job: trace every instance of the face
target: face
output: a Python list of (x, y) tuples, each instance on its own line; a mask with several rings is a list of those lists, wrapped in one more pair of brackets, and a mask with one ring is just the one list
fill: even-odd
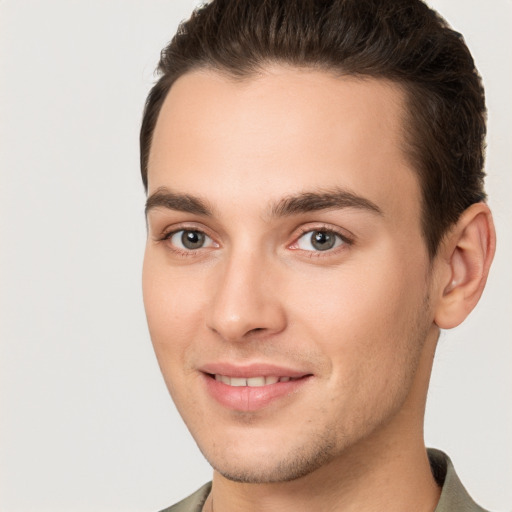
[(202, 452), (219, 473), (231, 479), (249, 482), (274, 482), (295, 479), (354, 453), (370, 453), (378, 443), (398, 442), (407, 429), (420, 430), (430, 361), (423, 347), (434, 344), (437, 333), (429, 300), (430, 281), (429, 261), (420, 226), (420, 188), (401, 148), (403, 95), (397, 87), (383, 81), (333, 77), (327, 73), (275, 67), (258, 76), (238, 82), (210, 71), (194, 71), (175, 82), (162, 108), (155, 131), (149, 161), (148, 236), (143, 275), (144, 300), (153, 345), (169, 391)]

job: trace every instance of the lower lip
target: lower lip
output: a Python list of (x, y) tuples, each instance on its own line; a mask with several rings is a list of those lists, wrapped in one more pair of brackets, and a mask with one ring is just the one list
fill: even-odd
[(280, 382), (263, 386), (254, 387), (244, 386), (236, 387), (228, 385), (216, 380), (210, 375), (204, 374), (208, 392), (216, 401), (225, 407), (233, 410), (242, 411), (256, 411), (290, 395), (295, 393), (309, 380), (311, 376), (306, 376), (299, 379), (286, 382)]

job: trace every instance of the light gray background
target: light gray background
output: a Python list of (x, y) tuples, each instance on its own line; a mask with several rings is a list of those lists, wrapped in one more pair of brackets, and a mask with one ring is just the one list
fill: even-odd
[[(196, 2), (189, 0), (89, 0), (5, 0), (0, 3), (0, 169), (1, 245), (0, 446), (0, 509), (4, 511), (155, 511), (190, 493), (209, 478), (210, 472), (169, 400), (150, 345), (141, 300), (140, 272), (145, 234), (143, 215), (144, 196), (138, 173), (138, 130), (144, 98), (151, 84), (158, 53)], [(485, 80), (489, 104), (488, 189), (499, 236), (497, 256), (482, 303), (463, 326), (442, 336), (430, 393), (426, 427), (427, 443), (449, 451), (465, 484), (482, 504), (497, 511), (512, 511), (512, 229), (511, 136), (512, 0), (431, 0), (456, 29), (463, 32)]]

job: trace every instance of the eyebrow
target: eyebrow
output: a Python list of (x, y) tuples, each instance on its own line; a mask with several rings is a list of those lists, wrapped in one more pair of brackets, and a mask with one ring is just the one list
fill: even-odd
[(164, 187), (160, 187), (152, 194), (147, 198), (145, 208), (146, 217), (149, 211), (158, 207), (162, 207), (173, 210), (188, 213), (206, 216), (212, 216), (212, 211), (203, 200), (188, 194), (175, 193)]
[[(283, 217), (324, 210), (349, 208), (353, 208), (370, 212), (379, 215), (383, 215), (382, 210), (370, 200), (343, 189), (336, 189), (327, 191), (309, 192), (304, 192), (281, 199), (270, 207), (271, 217)], [(165, 187), (161, 187), (148, 197), (145, 208), (146, 215), (154, 208), (161, 207), (177, 211), (211, 217), (213, 215), (212, 210), (205, 201), (200, 198), (187, 194), (175, 193)]]
[(333, 190), (314, 192), (306, 192), (284, 198), (272, 206), (271, 212), (273, 216), (281, 217), (316, 211), (334, 209), (353, 208), (363, 210), (383, 216), (382, 210), (374, 203), (370, 200), (343, 189), (335, 189)]

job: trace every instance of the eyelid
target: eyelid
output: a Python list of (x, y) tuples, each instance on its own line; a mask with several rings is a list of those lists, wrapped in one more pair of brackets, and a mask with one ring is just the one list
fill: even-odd
[(193, 222), (179, 222), (171, 225), (167, 225), (162, 229), (155, 233), (154, 237), (156, 241), (163, 241), (168, 239), (174, 234), (180, 231), (195, 231), (200, 232), (207, 236), (216, 242), (216, 236), (204, 225)]

